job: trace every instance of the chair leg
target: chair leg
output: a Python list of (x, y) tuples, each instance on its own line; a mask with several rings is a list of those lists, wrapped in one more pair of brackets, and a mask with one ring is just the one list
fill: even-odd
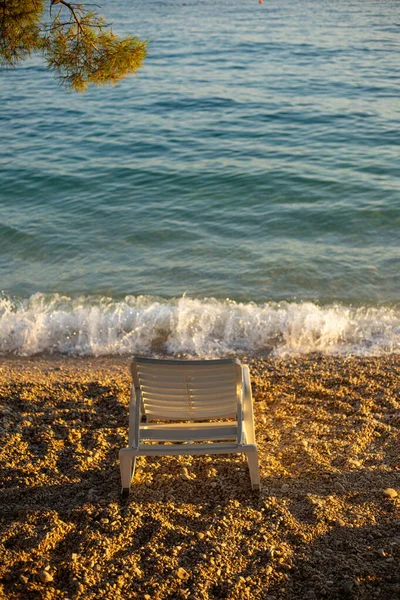
[(135, 469), (136, 457), (129, 448), (120, 450), (119, 454), (120, 462), (121, 481), (122, 493), (129, 493), (131, 485), (132, 477), (133, 479)]
[(250, 474), (252, 489), (255, 490), (260, 490), (259, 462), (258, 464), (258, 453), (256, 449), (255, 451), (247, 452), (246, 455), (247, 460)]

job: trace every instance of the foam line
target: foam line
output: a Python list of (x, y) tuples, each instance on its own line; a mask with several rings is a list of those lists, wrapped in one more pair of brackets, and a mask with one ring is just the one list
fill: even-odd
[(236, 303), (228, 300), (181, 298), (170, 300), (144, 296), (130, 296), (121, 301), (91, 297), (69, 298), (57, 294), (47, 295), (38, 293), (25, 300), (18, 300), (5, 297), (0, 298), (0, 353), (30, 356), (40, 353), (60, 353), (68, 355), (94, 356), (132, 353), (210, 358), (231, 355), (273, 355), (302, 354), (316, 352), (372, 356), (400, 352), (400, 309), (387, 307), (352, 307), (336, 304), (321, 306), (311, 302), (287, 303)]

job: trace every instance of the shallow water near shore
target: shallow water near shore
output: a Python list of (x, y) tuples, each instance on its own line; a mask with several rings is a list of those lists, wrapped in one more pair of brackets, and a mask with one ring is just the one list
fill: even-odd
[(13, 71), (0, 71), (0, 177), (0, 289), (0, 352), (26, 354), (48, 351), (83, 354), (143, 352), (214, 356), (235, 352), (277, 353), (313, 351), (370, 354), (400, 351), (400, 210), (399, 153), (398, 2), (346, 2), (272, 1), (259, 6), (256, 1), (154, 2), (116, 0), (103, 7), (116, 32), (136, 34), (150, 40), (148, 60), (142, 72), (113, 88), (95, 89), (82, 96), (62, 92), (37, 57)]

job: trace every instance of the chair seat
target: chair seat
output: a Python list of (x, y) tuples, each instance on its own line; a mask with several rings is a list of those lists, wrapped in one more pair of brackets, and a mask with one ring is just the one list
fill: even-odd
[(140, 425), (140, 439), (145, 440), (168, 441), (186, 441), (190, 438), (190, 441), (221, 440), (233, 439), (237, 438), (237, 422), (221, 423), (175, 423), (171, 424), (167, 423), (159, 424), (144, 424)]

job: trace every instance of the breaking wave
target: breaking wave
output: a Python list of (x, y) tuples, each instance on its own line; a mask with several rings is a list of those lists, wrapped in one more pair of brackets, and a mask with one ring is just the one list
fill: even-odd
[(38, 293), (25, 300), (18, 300), (7, 297), (0, 298), (0, 354), (30, 356), (40, 353), (57, 353), (86, 356), (133, 354), (205, 357), (217, 357), (229, 355), (274, 355), (299, 354), (316, 352), (364, 355), (369, 356), (400, 352), (400, 309), (391, 307), (354, 307), (337, 304), (321, 306), (311, 302), (268, 302), (264, 304), (238, 303), (228, 300), (181, 298), (169, 300), (147, 296), (128, 296), (123, 300), (90, 297), (70, 298), (56, 294), (46, 295)]

